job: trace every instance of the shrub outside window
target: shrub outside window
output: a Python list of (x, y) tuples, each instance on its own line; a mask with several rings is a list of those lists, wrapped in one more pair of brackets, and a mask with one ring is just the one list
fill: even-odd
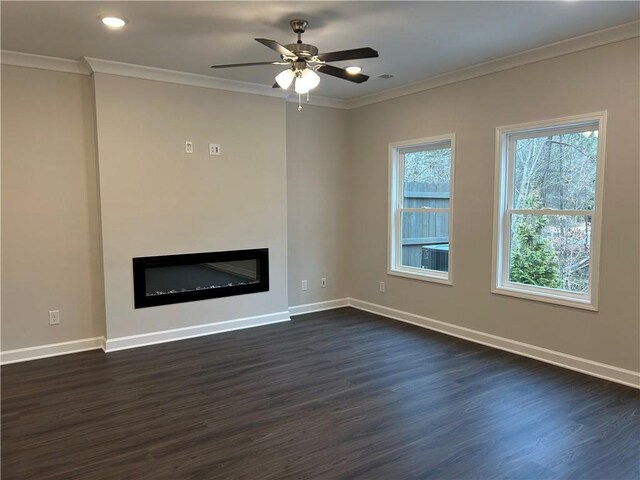
[(605, 113), (595, 114), (498, 128), (496, 136), (497, 159), (493, 288), (493, 292), (596, 310), (599, 259), (600, 223), (604, 159)]
[(389, 253), (388, 273), (407, 277), (451, 284), (452, 247), (451, 222), (453, 199), (454, 135), (447, 135), (390, 144)]

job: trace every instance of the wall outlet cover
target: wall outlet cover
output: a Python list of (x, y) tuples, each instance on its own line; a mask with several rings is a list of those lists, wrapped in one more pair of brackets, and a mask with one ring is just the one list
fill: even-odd
[(49, 311), (49, 324), (52, 325), (59, 325), (60, 323), (60, 311), (58, 310), (52, 310), (54, 311)]

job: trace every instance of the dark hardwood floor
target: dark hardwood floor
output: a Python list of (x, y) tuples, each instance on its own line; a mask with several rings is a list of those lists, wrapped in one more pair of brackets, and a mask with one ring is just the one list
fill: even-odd
[(291, 322), (114, 353), (88, 352), (5, 366), (2, 371), (2, 479), (155, 479), (395, 479), (416, 478), (453, 479), (496, 478), (525, 479), (640, 479), (640, 398), (637, 390), (386, 319), (353, 309), (346, 308), (297, 317)]

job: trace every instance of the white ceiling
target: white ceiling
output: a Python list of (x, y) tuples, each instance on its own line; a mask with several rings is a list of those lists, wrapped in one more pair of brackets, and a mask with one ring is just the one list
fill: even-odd
[[(359, 85), (323, 75), (315, 94), (340, 99), (352, 99), (417, 82), (426, 78), (584, 34), (637, 20), (640, 16), (640, 3), (635, 1), (475, 2), (405, 2), (401, 1), (301, 2), (159, 2), (153, 1), (107, 2), (103, 1), (57, 2), (2, 1), (1, 6), (1, 48), (5, 50), (73, 59), (91, 57), (219, 77), (270, 86), (282, 66), (257, 66), (214, 71), (207, 67), (215, 64), (279, 60), (278, 55), (252, 39), (259, 37), (274, 39), (282, 44), (294, 43), (295, 37), (288, 24), (291, 18), (304, 18), (310, 22), (304, 41), (315, 45), (323, 52), (369, 46), (379, 51), (380, 58), (334, 64), (340, 66), (355, 64), (363, 67), (363, 72), (373, 77), (383, 74), (393, 74), (394, 78), (387, 80), (375, 78)], [(107, 30), (97, 18), (106, 15), (123, 16), (130, 21), (122, 31)]]

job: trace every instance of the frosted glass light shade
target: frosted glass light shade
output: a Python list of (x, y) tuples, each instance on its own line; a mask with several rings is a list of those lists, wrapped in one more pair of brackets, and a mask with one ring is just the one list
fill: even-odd
[(292, 82), (295, 77), (293, 70), (289, 69), (283, 71), (276, 76), (275, 79), (278, 85), (283, 89), (288, 89)]
[(308, 68), (304, 69), (300, 76), (296, 78), (295, 85), (295, 89), (296, 93), (301, 94), (305, 94), (315, 87), (317, 87), (320, 82), (320, 77), (312, 70)]
[(105, 17), (101, 18), (102, 23), (108, 27), (113, 29), (117, 29), (121, 28), (126, 24), (126, 20), (116, 17)]

